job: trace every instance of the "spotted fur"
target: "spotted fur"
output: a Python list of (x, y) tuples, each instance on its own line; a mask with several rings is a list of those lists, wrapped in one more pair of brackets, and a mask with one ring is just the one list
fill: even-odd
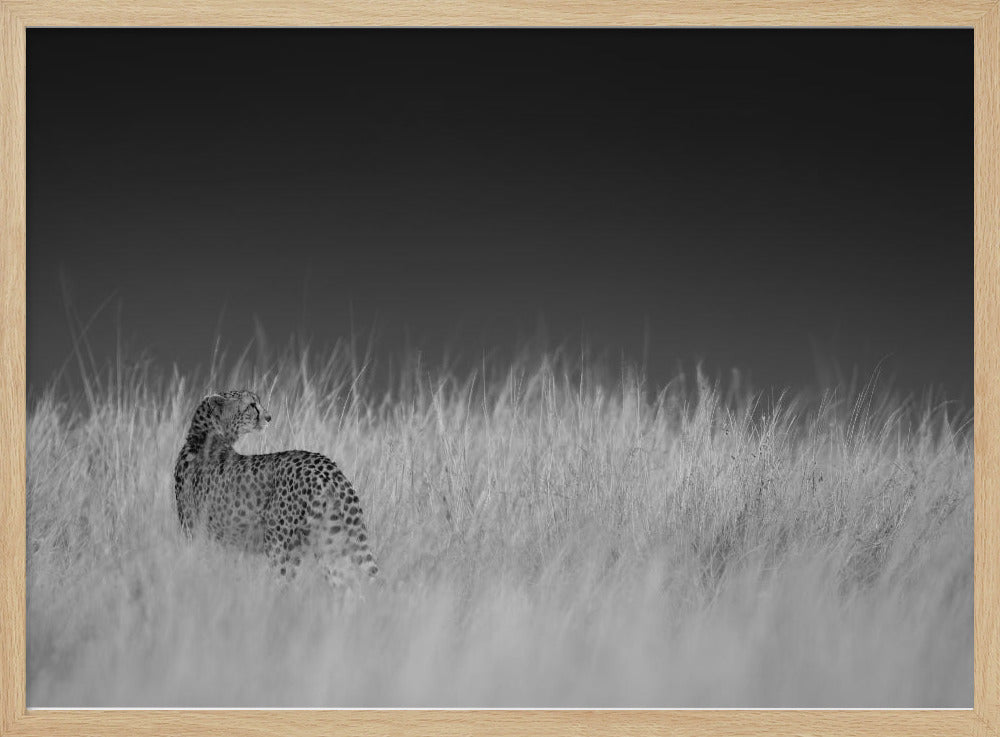
[(258, 455), (242, 455), (233, 449), (235, 442), (246, 433), (262, 429), (271, 419), (256, 394), (244, 389), (206, 396), (196, 410), (175, 467), (175, 493), (180, 527), (189, 535), (202, 526), (220, 543), (266, 554), (282, 575), (293, 576), (299, 565), (311, 555), (319, 560), (332, 584), (350, 584), (361, 572), (375, 578), (379, 570), (371, 554), (359, 500), (350, 482), (332, 460), (320, 454), (297, 450)]

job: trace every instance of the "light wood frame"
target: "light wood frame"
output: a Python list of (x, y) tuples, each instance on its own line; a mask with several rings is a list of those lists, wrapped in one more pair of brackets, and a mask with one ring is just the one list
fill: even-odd
[[(150, 2), (119, 0), (0, 0), (0, 735), (212, 735), (217, 734), (390, 735), (695, 735), (1000, 735), (1000, 452), (1000, 356), (996, 341), (1000, 319), (1000, 0), (788, 0), (766, 3), (761, 0), (488, 0), (403, 0), (394, 4), (361, 0), (185, 0)], [(25, 393), (25, 157), (26, 27), (119, 26), (330, 26), (653, 26), (973, 27), (975, 57), (975, 313), (975, 672), (973, 710), (768, 710), (518, 711), (491, 710), (289, 711), (202, 711), (26, 710), (25, 592), (26, 530), (25, 475), (26, 398)]]

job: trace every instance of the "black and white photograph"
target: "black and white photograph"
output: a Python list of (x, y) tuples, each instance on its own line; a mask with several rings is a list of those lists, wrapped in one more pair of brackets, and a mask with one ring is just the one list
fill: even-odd
[(969, 29), (443, 29), (27, 28), (26, 56), (27, 568), (26, 696), (28, 708), (971, 708), (973, 704), (973, 32)]

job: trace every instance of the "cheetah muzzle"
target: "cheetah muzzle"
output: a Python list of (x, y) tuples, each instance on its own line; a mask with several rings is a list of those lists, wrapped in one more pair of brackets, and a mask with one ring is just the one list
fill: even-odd
[(379, 571), (367, 544), (367, 532), (358, 498), (350, 482), (332, 460), (320, 454), (296, 450), (260, 455), (241, 455), (232, 446), (245, 434), (264, 428), (271, 419), (254, 392), (239, 390), (206, 396), (196, 409), (175, 469), (175, 495), (180, 526), (190, 536), (201, 527), (221, 543), (265, 554), (282, 575), (293, 576), (300, 563), (310, 555), (319, 561), (332, 584), (343, 585), (355, 581), (362, 573), (373, 579)]

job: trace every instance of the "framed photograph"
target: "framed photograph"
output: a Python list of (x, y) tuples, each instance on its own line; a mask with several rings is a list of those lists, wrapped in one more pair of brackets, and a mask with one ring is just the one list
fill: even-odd
[(1000, 6), (997, 2), (749, 4), (542, 2), (526, 8), (457, 4), (104, 3), (0, 0), (0, 388), (0, 735), (159, 734), (997, 734), (1000, 729), (997, 448), (1000, 210)]

